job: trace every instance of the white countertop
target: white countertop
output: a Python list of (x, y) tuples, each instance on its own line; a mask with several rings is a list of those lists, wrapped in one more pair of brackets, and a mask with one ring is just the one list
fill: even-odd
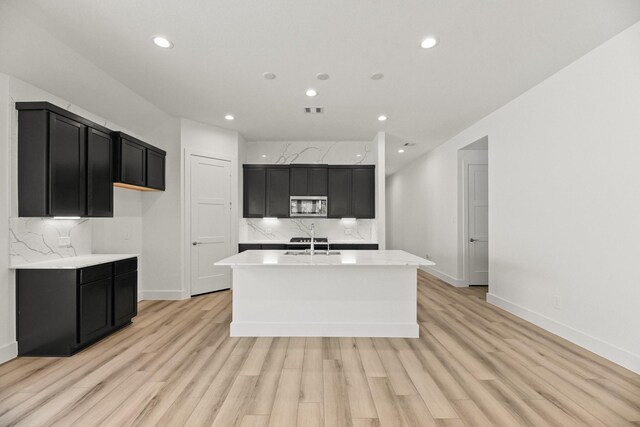
[(116, 261), (136, 257), (139, 255), (135, 254), (90, 254), (92, 255), (87, 255), (72, 257), (62, 258), (51, 260), (20, 264), (11, 266), (10, 269), (77, 269)]
[(436, 264), (430, 261), (400, 250), (340, 250), (340, 255), (286, 255), (284, 250), (250, 250), (232, 256), (215, 263), (215, 265), (236, 267), (253, 266), (367, 266), (430, 266)]

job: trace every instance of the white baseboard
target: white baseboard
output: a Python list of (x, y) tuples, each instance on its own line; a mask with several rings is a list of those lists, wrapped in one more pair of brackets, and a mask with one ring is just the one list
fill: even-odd
[(466, 281), (459, 279), (457, 279), (442, 272), (432, 267), (428, 266), (419, 267), (420, 269), (430, 274), (451, 285), (455, 287), (469, 287)]
[(318, 323), (298, 322), (294, 323), (274, 322), (232, 322), (230, 326), (230, 337), (253, 337), (257, 336), (274, 337), (289, 337), (293, 336), (302, 337), (384, 337), (415, 338), (419, 337), (419, 327), (417, 323)]
[(17, 340), (4, 345), (0, 346), (0, 364), (8, 361), (16, 357), (17, 357), (18, 351)]
[(181, 290), (143, 290), (139, 292), (139, 300), (181, 300), (190, 298), (190, 296)]
[(640, 356), (632, 353), (573, 328), (565, 324), (561, 323), (490, 293), (487, 293), (487, 302), (488, 302), (532, 323), (550, 332), (605, 358), (630, 370), (640, 374)]

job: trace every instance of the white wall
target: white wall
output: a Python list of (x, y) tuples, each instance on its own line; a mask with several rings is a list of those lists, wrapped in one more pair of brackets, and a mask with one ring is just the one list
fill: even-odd
[[(638, 23), (394, 175), (388, 178), (389, 245), (423, 255), (426, 247), (441, 271), (459, 280), (458, 249), (457, 150), (487, 134), (489, 138), (489, 214), (490, 290), (489, 301), (635, 371), (640, 373), (640, 288), (637, 267), (640, 256), (640, 169), (637, 165), (640, 152), (640, 23)], [(560, 308), (555, 307), (556, 298), (560, 299)]]

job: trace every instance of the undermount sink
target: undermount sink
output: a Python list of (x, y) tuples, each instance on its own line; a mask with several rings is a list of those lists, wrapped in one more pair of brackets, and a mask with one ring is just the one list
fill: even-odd
[[(316, 250), (314, 254), (315, 255), (322, 255), (326, 256), (333, 255), (338, 255), (342, 254), (338, 251)], [(283, 254), (286, 255), (311, 255), (311, 251), (287, 251)]]

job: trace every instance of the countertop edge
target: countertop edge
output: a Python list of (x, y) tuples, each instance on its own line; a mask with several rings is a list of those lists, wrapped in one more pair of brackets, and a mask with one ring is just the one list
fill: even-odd
[[(102, 264), (133, 258), (139, 258), (139, 254), (91, 254), (75, 257), (69, 257), (50, 260), (40, 261), (29, 263), (10, 265), (8, 270), (20, 270), (39, 269), (43, 270), (48, 269), (54, 270), (65, 269), (79, 269)], [(67, 264), (73, 263), (74, 260), (78, 260), (76, 264), (66, 265)], [(62, 265), (56, 265), (56, 263), (64, 264)], [(93, 261), (91, 257), (96, 257)]]

